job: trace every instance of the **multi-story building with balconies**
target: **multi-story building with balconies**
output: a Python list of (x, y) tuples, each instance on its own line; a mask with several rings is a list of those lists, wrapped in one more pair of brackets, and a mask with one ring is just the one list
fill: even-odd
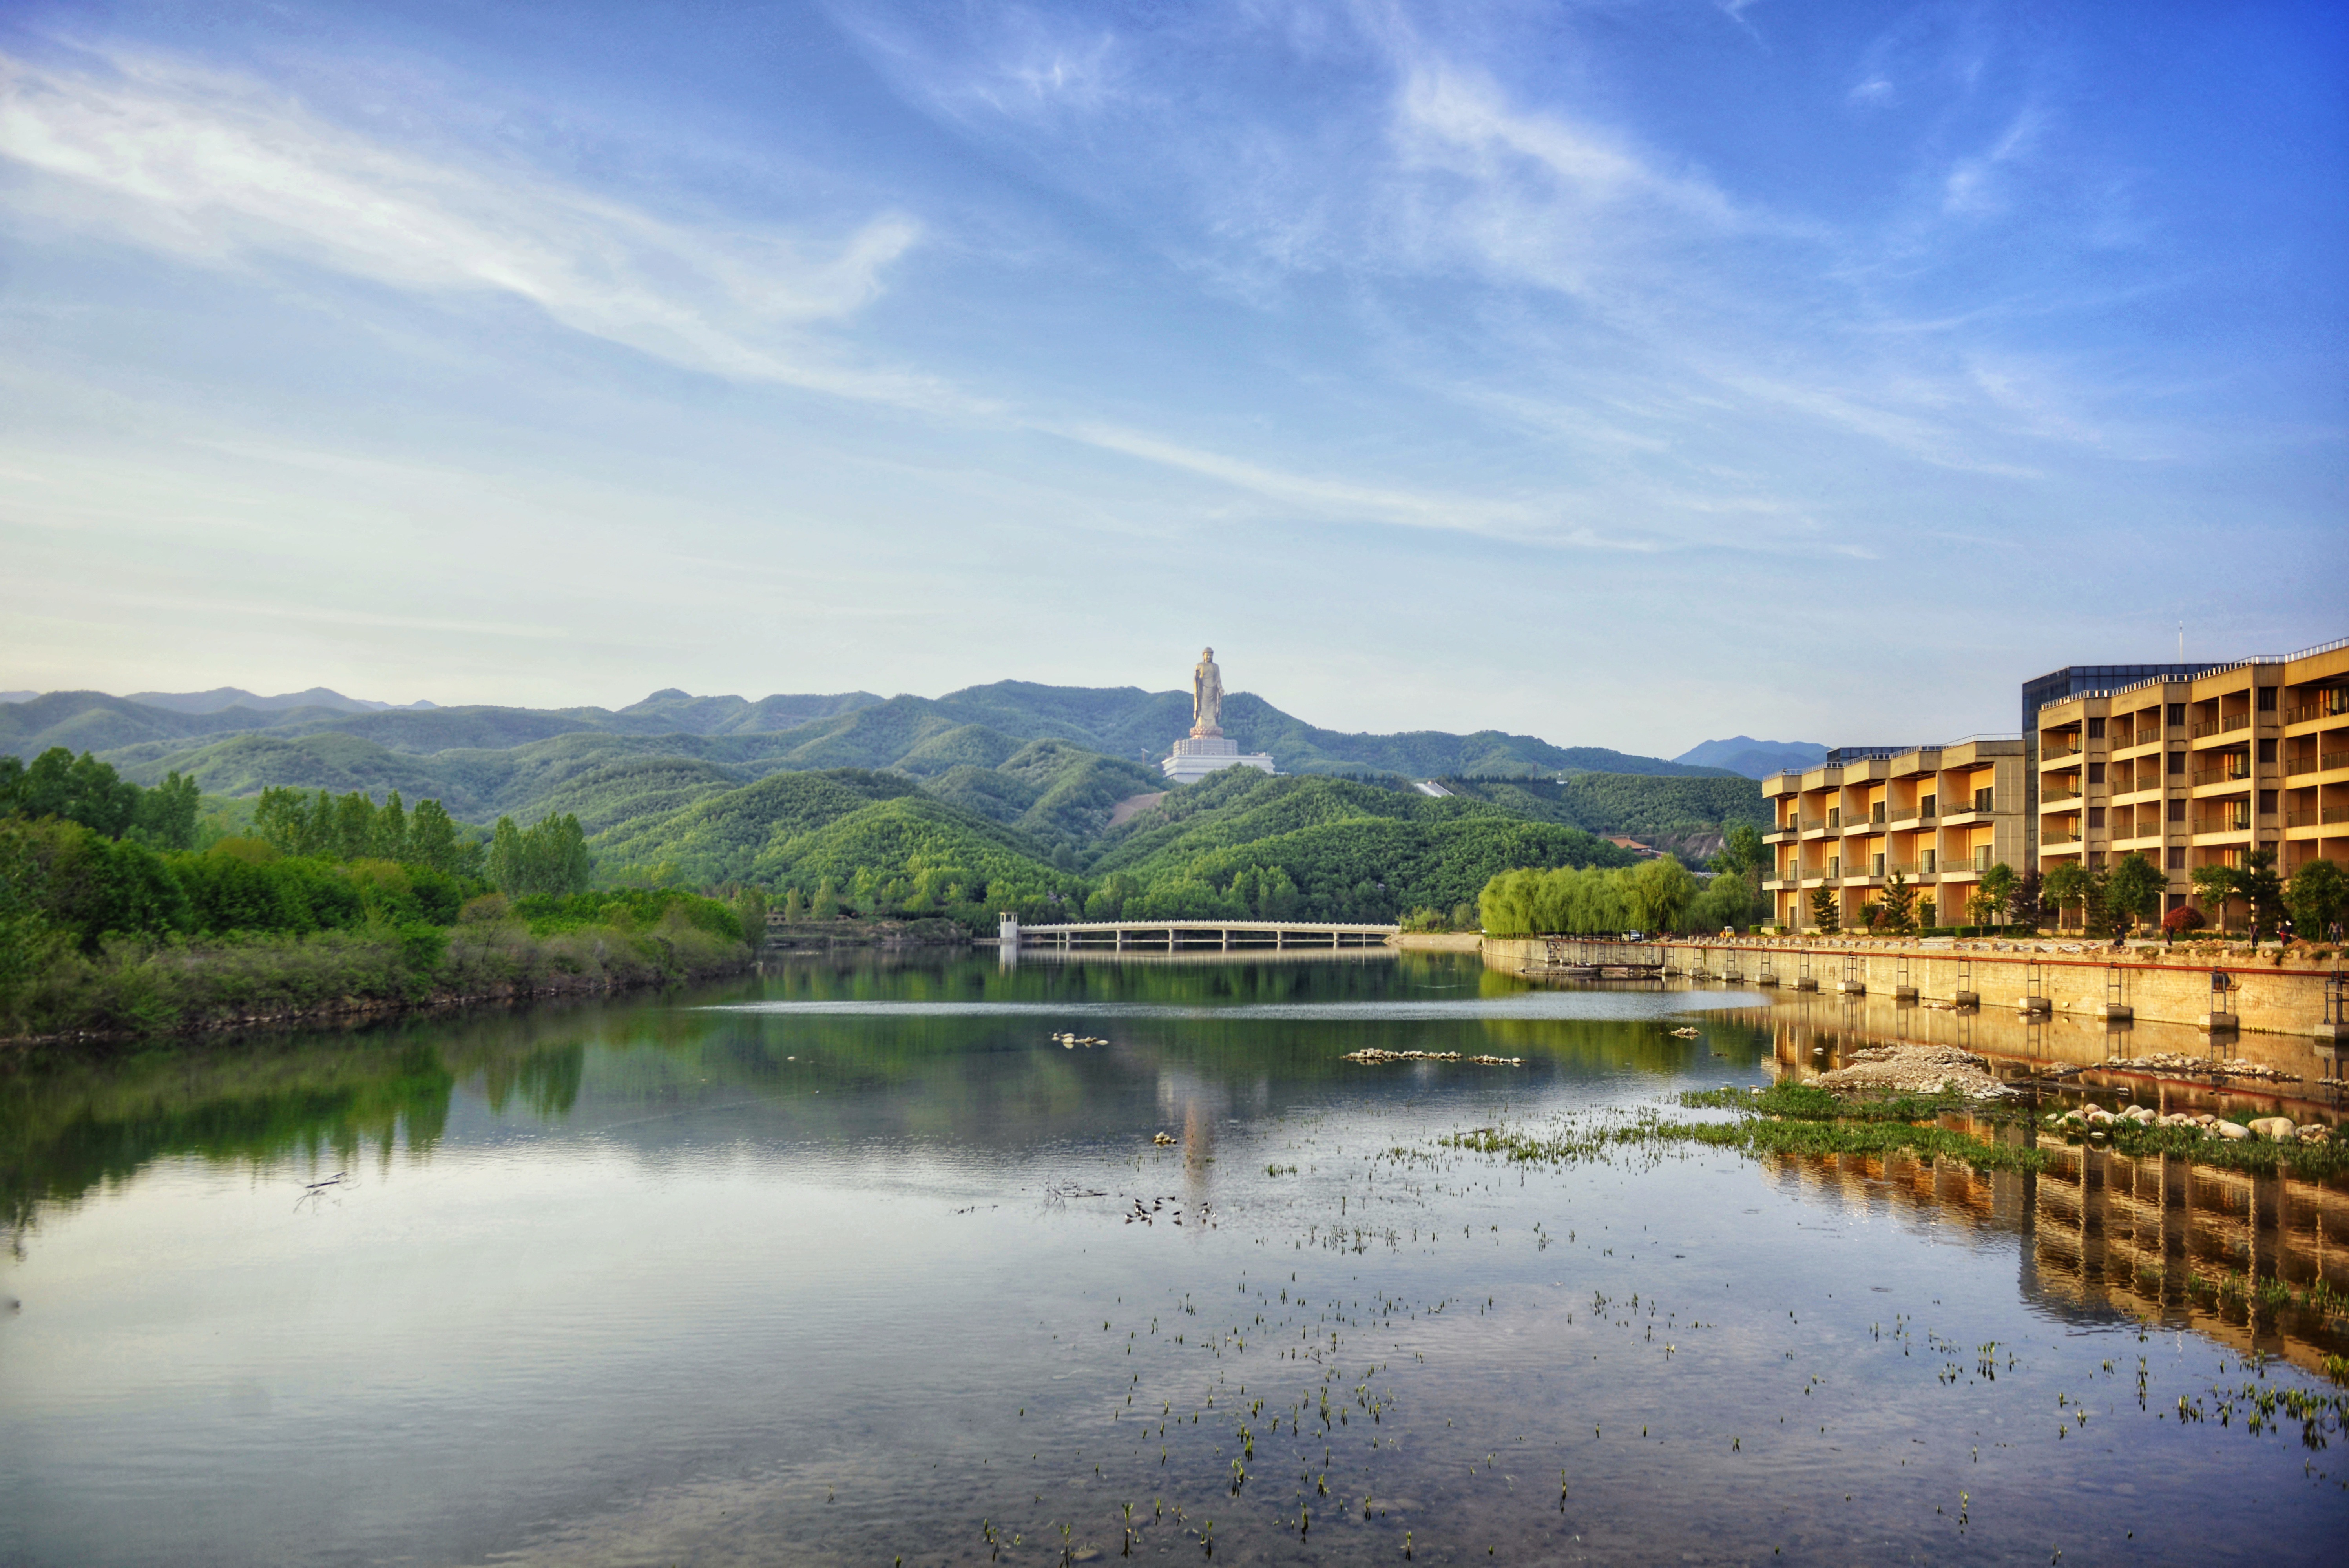
[(2310, 859), (2323, 857), (2349, 866), (2349, 639), (2295, 654), (2256, 657), (2185, 675), (2156, 676), (2101, 690), (2074, 692), (2046, 702), (2036, 710), (2037, 863), (2043, 872), (2071, 861), (2098, 871), (2127, 853), (2140, 853), (2167, 872), (2166, 910), (2192, 902), (2191, 869), (2207, 864), (2239, 866), (2256, 848), (2276, 851), (2279, 873), (2288, 877)]
[(1764, 885), (1780, 928), (1795, 931), (1814, 927), (1812, 895), (1821, 888), (1832, 888), (1842, 924), (1855, 925), (1865, 904), (1878, 899), (1896, 871), (1917, 888), (1920, 901), (1932, 900), (1941, 923), (1961, 923), (1982, 873), (2001, 863), (2020, 870), (2025, 862), (2024, 746), (2021, 736), (1975, 736), (1935, 747), (1847, 747), (1830, 751), (1822, 765), (1806, 771), (1781, 773), (1762, 781), (1776, 826), (1764, 833), (1775, 861)]

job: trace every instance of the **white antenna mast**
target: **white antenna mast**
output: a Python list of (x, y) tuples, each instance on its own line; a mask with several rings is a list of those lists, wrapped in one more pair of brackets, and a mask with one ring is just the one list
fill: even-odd
[(2185, 660), (2183, 629), (2183, 624), (2181, 619), (2178, 625), (2178, 660), (2182, 664)]

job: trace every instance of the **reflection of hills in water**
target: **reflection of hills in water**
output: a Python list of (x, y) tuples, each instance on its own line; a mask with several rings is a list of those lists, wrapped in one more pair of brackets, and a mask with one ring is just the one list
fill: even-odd
[(75, 1201), (99, 1185), (129, 1179), (154, 1160), (180, 1156), (264, 1168), (285, 1163), (323, 1168), (429, 1151), (442, 1140), (460, 1079), (474, 1082), (493, 1114), (518, 1103), (543, 1119), (569, 1111), (582, 1085), (585, 1051), (574, 1031), (568, 1044), (548, 1043), (533, 1031), (516, 1036), (505, 1020), (462, 1025), (407, 1020), (366, 1032), (181, 1044), (123, 1053), (48, 1052), (18, 1063), (0, 1082), (0, 1220), (13, 1231), (28, 1226), (42, 1204)]
[[(0, 1204), (12, 1229), (168, 1157), (324, 1169), (490, 1140), (516, 1122), (545, 1122), (650, 1158), (719, 1137), (842, 1150), (882, 1174), (915, 1145), (958, 1159), (1028, 1158), (1058, 1146), (1179, 1133), (1185, 1198), (1209, 1201), (1215, 1130), (1224, 1119), (1319, 1113), (1336, 1094), (1356, 1107), (1406, 1104), (1441, 1122), (1448, 1098), (1480, 1105), (1498, 1080), (1513, 1094), (1614, 1076), (1699, 1082), (1749, 1072), (1775, 1054), (1779, 1073), (1805, 1075), (1879, 1039), (1940, 1038), (1990, 1054), (2020, 1044), (2011, 1071), (2084, 1057), (2101, 1062), (2104, 1030), (2029, 1030), (2008, 1020), (1816, 1001), (1715, 1013), (1694, 1042), (1670, 1037), (1678, 1019), (1266, 1017), (1263, 1005), (1507, 998), (1529, 989), (1523, 981), (1439, 954), (1378, 966), (1235, 963), (1213, 970), (1076, 962), (1002, 971), (988, 959), (898, 960), (860, 953), (788, 962), (757, 978), (678, 995), (415, 1019), (344, 1033), (264, 1037), (99, 1055), (51, 1053), (19, 1059), (0, 1082)], [(2281, 1280), (2296, 1293), (2349, 1290), (2349, 1201), (2316, 1185), (2069, 1148), (2041, 1174), (1987, 1176), (1899, 1158), (1795, 1162), (1780, 1171), (1832, 1200), (1925, 1212), (2025, 1237), (2023, 1289), (2035, 1299), (2144, 1314), (2304, 1361), (2329, 1344), (2318, 1314), (2210, 1288), (2242, 1274)], [(2092, 1094), (2126, 1083), (2167, 1108), (2273, 1109), (2308, 1120), (2310, 1106), (2271, 1089), (2168, 1085), (2098, 1070), (2080, 1079)], [(714, 1010), (709, 1003), (845, 1000), (1050, 1003), (1066, 1014), (760, 1013)], [(1364, 1068), (1340, 1059), (1362, 1047), (1523, 1055), (1526, 1066), (1503, 1070), (1423, 1063)], [(1208, 1011), (1092, 1023), (1090, 1010), (1121, 1004)], [(1065, 1051), (1048, 1038), (1064, 1026), (1107, 1037), (1102, 1047)]]
[[(1711, 1051), (1647, 1028), (1604, 1021), (1248, 1017), (1249, 1007), (1473, 1001), (1525, 993), (1524, 982), (1448, 959), (1409, 956), (1383, 966), (1231, 963), (1216, 971), (1074, 963), (1003, 973), (990, 960), (844, 954), (774, 965), (762, 976), (667, 998), (636, 997), (407, 1019), (355, 1030), (211, 1040), (124, 1052), (46, 1052), (17, 1057), (0, 1081), (0, 1216), (22, 1230), (44, 1205), (69, 1202), (170, 1157), (319, 1171), (496, 1136), (498, 1123), (549, 1121), (647, 1153), (708, 1139), (713, 1116), (735, 1116), (739, 1134), (781, 1145), (813, 1142), (881, 1148), (912, 1140), (1005, 1156), (1049, 1144), (1211, 1127), (1226, 1116), (1276, 1116), (1330, 1094), (1429, 1101), (1489, 1088), (1491, 1070), (1362, 1068), (1340, 1058), (1364, 1046), (1523, 1054), (1538, 1059), (1516, 1076), (1688, 1072)], [(754, 1013), (711, 1010), (713, 1002), (859, 1001), (903, 1004), (963, 1002), (1047, 1005), (1026, 1014)], [(1082, 1024), (1110, 1044), (1069, 1052), (1049, 1044), (1053, 1030)], [(1205, 1010), (1188, 1014), (1088, 1022), (1115, 1006)], [(1756, 1040), (1741, 1031), (1733, 1048), (1746, 1067), (1760, 1056)]]

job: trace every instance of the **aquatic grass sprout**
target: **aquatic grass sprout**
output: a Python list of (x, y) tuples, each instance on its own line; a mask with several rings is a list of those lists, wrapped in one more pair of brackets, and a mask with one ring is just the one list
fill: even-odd
[(1625, 1122), (1567, 1125), (1546, 1131), (1484, 1127), (1438, 1137), (1440, 1147), (1498, 1156), (1517, 1163), (1559, 1165), (1609, 1158), (1611, 1151), (1629, 1147), (1660, 1148), (1677, 1144), (1724, 1148), (1753, 1157), (1908, 1154), (1927, 1160), (1956, 1159), (1980, 1171), (2041, 1169), (2048, 1157), (2034, 1145), (1987, 1141), (1970, 1131), (1943, 1127), (1923, 1119), (1960, 1107), (1966, 1102), (1944, 1097), (1903, 1096), (1882, 1101), (1841, 1102), (1833, 1095), (1804, 1085), (1781, 1085), (1755, 1096), (1733, 1089), (1694, 1092), (1681, 1097), (1692, 1108), (1727, 1108), (1738, 1114), (1718, 1121), (1666, 1120), (1652, 1110), (1642, 1110)]

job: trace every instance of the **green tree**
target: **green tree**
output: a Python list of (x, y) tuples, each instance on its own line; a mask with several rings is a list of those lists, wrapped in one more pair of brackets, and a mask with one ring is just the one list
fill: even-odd
[(173, 770), (159, 785), (140, 792), (131, 827), (140, 841), (158, 849), (188, 850), (195, 847), (201, 792), (195, 781)]
[(811, 913), (812, 919), (818, 920), (832, 920), (839, 916), (839, 899), (831, 880), (826, 878), (821, 881), (812, 900)]
[(2312, 942), (2328, 940), (2331, 927), (2349, 914), (2349, 878), (2344, 877), (2338, 863), (2323, 858), (2313, 858), (2302, 864), (2291, 877), (2285, 895), (2297, 937)]
[(487, 865), (488, 878), (502, 892), (515, 897), (537, 894), (569, 895), (585, 892), (593, 869), (583, 832), (574, 814), (546, 818), (527, 830), (516, 828), (511, 817), (501, 817), (495, 826)]
[(2223, 931), (2227, 926), (2230, 901), (2240, 893), (2240, 874), (2235, 867), (2215, 863), (2193, 867), (2189, 873), (2189, 881), (2212, 924)]
[(806, 919), (806, 901), (797, 886), (786, 889), (782, 910), (784, 919), (788, 923), (799, 923)]
[(2084, 865), (2077, 860), (2066, 860), (2046, 872), (2044, 880), (2044, 898), (2056, 909), (2060, 921), (2063, 913), (2076, 904), (2085, 905), (2091, 888), (2091, 877)]
[(1766, 863), (1764, 849), (1759, 831), (1749, 824), (1738, 824), (1731, 827), (1726, 834), (1723, 851), (1713, 858), (1711, 868), (1725, 874), (1739, 875), (1757, 875)]
[(764, 892), (754, 886), (746, 885), (736, 889), (729, 902), (740, 926), (745, 941), (755, 950), (765, 943), (767, 929), (768, 898)]
[(331, 826), (326, 831), (327, 853), (335, 858), (347, 861), (365, 857), (369, 854), (377, 813), (367, 794), (354, 790), (334, 803)]
[(2125, 921), (2148, 921), (2157, 918), (2166, 881), (2163, 872), (2142, 854), (2132, 852), (2115, 864), (2108, 873), (2105, 891), (2105, 902), (2107, 912)]
[(1910, 934), (1916, 929), (1916, 905), (1917, 890), (1903, 873), (1896, 869), (1891, 873), (1879, 906), (1878, 926), (1894, 934)]
[[(2011, 909), (2019, 885), (2017, 876), (2012, 867), (2000, 861), (1983, 871), (1979, 881), (1980, 891), (1989, 898), (1992, 919)], [(2017, 913), (2018, 924), (2035, 925), (2036, 919), (2026, 919)], [(1986, 920), (1976, 923), (1987, 924)]]
[(27, 766), (14, 757), (0, 760), (0, 812), (36, 818), (55, 817), (78, 824), (109, 838), (119, 838), (132, 826), (140, 793), (138, 786), (119, 778), (115, 770), (86, 751), (78, 757), (62, 746), (45, 751)]
[(370, 826), (367, 854), (373, 857), (405, 863), (409, 857), (409, 824), (399, 792), (395, 789), (390, 792), (384, 805), (375, 815)]
[(1697, 892), (1697, 880), (1675, 857), (1667, 855), (1643, 862), (1632, 873), (1630, 889), (1635, 917), (1641, 929), (1651, 933), (1678, 929)]
[(2015, 879), (2004, 900), (2004, 913), (2016, 924), (2027, 930), (2035, 930), (2046, 922), (2048, 914), (2043, 876), (2039, 868), (2034, 866), (2026, 868)]
[(2247, 855), (2238, 886), (2249, 908), (2253, 941), (2279, 930), (2284, 912), (2283, 883), (2275, 869), (2277, 857), (2274, 849), (2260, 848)]
[(1840, 929), (1840, 913), (1837, 897), (1834, 889), (1824, 886), (1813, 890), (1810, 896), (1810, 904), (1813, 924), (1821, 934), (1837, 935)]
[(412, 863), (453, 875), (461, 869), (464, 857), (455, 822), (437, 798), (420, 801), (411, 815), (407, 833), (408, 856)]

